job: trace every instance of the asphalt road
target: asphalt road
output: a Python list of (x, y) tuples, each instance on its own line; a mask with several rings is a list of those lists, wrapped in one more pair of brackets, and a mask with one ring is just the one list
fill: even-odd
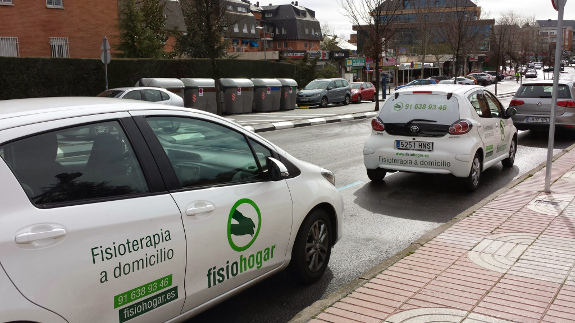
[[(512, 169), (504, 169), (499, 163), (483, 173), (481, 187), (471, 194), (463, 190), (459, 180), (451, 176), (401, 173), (387, 174), (384, 184), (378, 185), (370, 182), (365, 172), (362, 151), (364, 141), (371, 132), (370, 120), (360, 120), (260, 133), (265, 137), (278, 145), (296, 157), (332, 170), (336, 176), (336, 184), (344, 199), (344, 236), (333, 250), (328, 270), (318, 283), (307, 286), (300, 285), (286, 272), (279, 273), (190, 320), (189, 322), (285, 322), (314, 302), (325, 297), (401, 250), (430, 230), (446, 222), (519, 176), (546, 161), (547, 149), (547, 134), (528, 131), (519, 133), (519, 144), (515, 165)], [(557, 133), (555, 141), (555, 153), (575, 142), (575, 134)], [(506, 107), (511, 97), (505, 97), (500, 100)]]

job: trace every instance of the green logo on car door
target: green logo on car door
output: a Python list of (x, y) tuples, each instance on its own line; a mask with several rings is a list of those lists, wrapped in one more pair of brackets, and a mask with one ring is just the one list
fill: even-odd
[(227, 235), (230, 246), (233, 250), (240, 252), (249, 248), (255, 241), (259, 233), (261, 226), (261, 213), (256, 203), (249, 199), (245, 198), (237, 201), (230, 211), (227, 226)]
[(505, 124), (503, 120), (500, 120), (500, 127), (501, 137), (501, 141), (504, 141), (505, 139)]

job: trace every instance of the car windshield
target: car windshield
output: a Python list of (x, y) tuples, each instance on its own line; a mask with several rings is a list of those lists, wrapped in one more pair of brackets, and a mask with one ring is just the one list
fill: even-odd
[(350, 85), (352, 90), (353, 89), (360, 89), (361, 85), (362, 84), (352, 83)]
[(329, 83), (329, 80), (315, 80), (306, 85), (304, 89), (307, 90), (322, 89), (326, 89)]
[(106, 90), (108, 91), (101, 92), (101, 93), (96, 96), (98, 97), (104, 97), (113, 98), (117, 98), (125, 91), (117, 90)]
[(403, 94), (386, 101), (380, 112), (379, 117), (385, 123), (395, 123), (426, 122), (441, 125), (451, 125), (460, 118), (458, 100), (453, 96), (448, 100), (446, 94)]
[[(523, 84), (518, 90), (515, 97), (520, 98), (552, 98), (553, 88), (552, 84)], [(568, 86), (563, 84), (564, 85), (558, 85), (558, 91), (557, 91), (559, 99), (570, 99), (571, 95)]]

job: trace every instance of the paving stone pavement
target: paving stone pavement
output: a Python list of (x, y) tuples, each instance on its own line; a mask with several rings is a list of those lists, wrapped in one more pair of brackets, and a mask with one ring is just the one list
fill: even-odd
[(414, 249), (405, 253), (371, 276), (313, 305), (293, 318), (293, 322), (332, 323), (363, 322), (401, 323), (412, 322), (461, 322), (468, 323), (491, 322), (575, 322), (575, 152), (574, 145), (554, 159), (551, 176), (551, 193), (544, 193), (545, 168), (541, 166), (530, 174), (500, 190), (472, 212), (458, 216), (443, 231)]

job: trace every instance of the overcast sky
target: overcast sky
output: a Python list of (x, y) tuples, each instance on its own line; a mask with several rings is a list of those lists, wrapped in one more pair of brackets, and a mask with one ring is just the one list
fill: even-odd
[[(517, 14), (527, 17), (535, 17), (536, 20), (550, 19), (557, 20), (557, 13), (552, 6), (551, 0), (478, 0), (476, 4), (482, 8), (482, 17), (497, 19), (501, 13), (512, 11)], [(320, 22), (322, 26), (327, 23), (337, 36), (345, 36), (344, 39), (349, 39), (349, 34), (351, 34), (351, 24), (348, 18), (341, 14), (344, 10), (340, 4), (340, 0), (299, 0), (299, 5), (303, 6), (315, 11), (316, 17)], [(575, 0), (567, 0), (564, 10), (564, 20), (575, 20)], [(271, 1), (260, 0), (260, 3), (265, 3), (266, 5), (270, 2), (275, 4), (286, 3), (281, 1), (275, 2)], [(353, 0), (357, 2), (362, 0)]]

